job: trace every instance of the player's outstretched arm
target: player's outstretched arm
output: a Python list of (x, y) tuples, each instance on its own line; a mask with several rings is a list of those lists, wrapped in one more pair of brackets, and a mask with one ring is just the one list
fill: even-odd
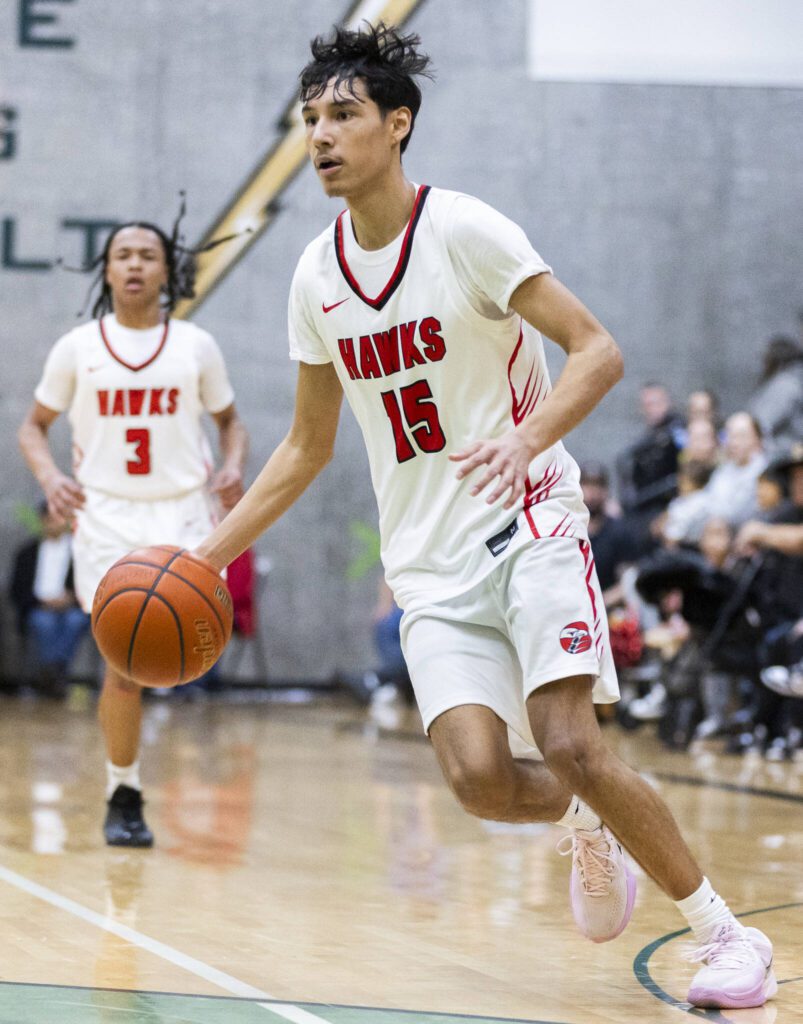
[(221, 570), (247, 548), (292, 505), (332, 458), (343, 392), (332, 363), (313, 365), (300, 363), (294, 417), (290, 431), (273, 453), (251, 487), (223, 521), (197, 549), (197, 553)]
[(510, 301), (511, 307), (525, 320), (564, 349), (568, 358), (552, 391), (542, 403), (512, 431), (500, 438), (479, 440), (449, 457), (461, 465), (457, 475), (459, 479), (481, 466), (488, 467), (477, 479), (471, 493), (478, 494), (493, 483), (487, 498), (489, 505), (506, 495), (505, 507), (511, 507), (524, 491), (527, 468), (533, 458), (556, 442), (583, 420), (623, 374), (623, 359), (615, 341), (590, 312), (571, 292), (551, 275), (545, 273), (526, 279), (514, 292)]
[(84, 493), (79, 484), (60, 470), (53, 458), (49, 443), (49, 429), (60, 413), (34, 401), (18, 431), (18, 439), (21, 451), (30, 470), (39, 483), (47, 499), (50, 512), (59, 519), (70, 519), (75, 511), (84, 505)]

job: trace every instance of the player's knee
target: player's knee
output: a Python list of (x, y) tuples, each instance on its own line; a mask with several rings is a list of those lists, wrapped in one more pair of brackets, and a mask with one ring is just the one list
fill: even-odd
[(473, 761), (456, 763), (447, 768), (447, 781), (459, 802), (468, 813), (487, 820), (506, 820), (514, 799), (513, 778), (492, 760), (479, 759)]
[(588, 779), (596, 776), (603, 752), (602, 744), (595, 738), (565, 735), (547, 736), (543, 742), (542, 752), (546, 765), (555, 775), (576, 792), (580, 792)]

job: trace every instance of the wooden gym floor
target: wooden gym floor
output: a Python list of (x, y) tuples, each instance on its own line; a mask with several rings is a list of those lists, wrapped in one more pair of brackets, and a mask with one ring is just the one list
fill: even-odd
[(568, 906), (568, 862), (553, 850), (561, 832), (548, 826), (503, 827), (472, 820), (455, 805), (411, 716), (387, 734), (349, 705), (330, 700), (305, 706), (150, 702), (146, 711), (144, 769), (148, 817), (158, 839), (153, 851), (112, 850), (102, 843), (103, 778), (100, 740), (89, 699), (76, 690), (66, 706), (2, 697), (0, 712), (0, 1024), (447, 1024), (512, 1020), (556, 1024), (661, 1024), (696, 1017), (722, 1024), (790, 1024), (803, 1019), (803, 765), (720, 757), (714, 745), (688, 755), (665, 753), (646, 730), (629, 735), (607, 726), (609, 739), (667, 798), (716, 887), (776, 943), (779, 998), (760, 1011), (693, 1012), (682, 1002), (693, 967), (683, 961), (682, 919), (651, 882), (641, 876), (635, 916), (622, 938), (596, 947), (575, 931)]

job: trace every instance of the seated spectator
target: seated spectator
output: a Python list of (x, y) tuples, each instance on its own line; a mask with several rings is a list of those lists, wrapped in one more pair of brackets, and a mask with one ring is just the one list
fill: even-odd
[(647, 652), (653, 652), (661, 661), (661, 673), (646, 693), (630, 702), (627, 710), (630, 716), (638, 721), (657, 721), (662, 719), (667, 709), (669, 694), (667, 686), (669, 673), (689, 640), (691, 633), (689, 625), (682, 616), (682, 593), (678, 588), (664, 592), (656, 602), (660, 620), (643, 632), (643, 645)]
[(687, 426), (698, 420), (710, 422), (716, 428), (719, 422), (719, 403), (716, 395), (709, 389), (700, 389), (690, 393), (687, 399), (686, 410)]
[(609, 478), (607, 469), (601, 463), (589, 461), (580, 466), (580, 481), (584, 502), (589, 512), (588, 534), (594, 557), (601, 589), (604, 593), (617, 583), (621, 566), (637, 559), (638, 552), (634, 551), (630, 536), (619, 518), (610, 514)]
[(698, 546), (700, 552), (708, 565), (718, 570), (727, 571), (733, 567), (735, 556), (733, 543), (734, 539), (734, 534), (727, 519), (723, 517), (710, 517), (706, 522), (702, 530)]
[(803, 347), (792, 338), (782, 335), (777, 335), (769, 340), (764, 352), (761, 383), (749, 401), (748, 409), (759, 423), (771, 452), (779, 452), (803, 438)]
[(712, 467), (702, 462), (690, 461), (682, 464), (678, 471), (678, 485), (679, 495), (671, 501), (667, 509), (661, 530), (664, 541), (670, 545), (685, 544), (694, 545), (700, 542), (706, 522), (709, 517), (709, 502), (704, 490), (712, 475)]
[[(794, 695), (791, 684), (803, 659), (803, 443), (797, 443), (784, 457), (773, 464), (773, 468), (785, 478), (789, 497), (766, 515), (765, 521), (753, 520), (743, 525), (735, 541), (738, 550), (759, 560), (760, 568), (756, 581), (757, 602), (765, 628), (761, 647), (762, 681), (776, 692), (764, 691), (760, 694), (754, 716), (755, 725), (752, 736), (748, 734), (740, 738), (743, 745), (758, 746), (757, 732), (767, 749), (767, 756), (779, 759), (793, 755), (803, 741), (803, 706), (799, 700), (791, 700)], [(788, 684), (787, 700), (783, 700), (784, 688), (778, 685), (779, 672), (769, 670), (785, 670)]]
[[(721, 734), (729, 729), (737, 708), (740, 679), (740, 654), (732, 658), (718, 656), (716, 646), (712, 653), (711, 660), (701, 678), (701, 694), (703, 717), (695, 729), (695, 738), (702, 739)], [(744, 579), (749, 584), (744, 596), (747, 601), (751, 588), (749, 567), (738, 562), (734, 545), (734, 533), (729, 523), (724, 519), (711, 517), (704, 526), (700, 540), (699, 549), (708, 564), (728, 577), (733, 583), (732, 592), (727, 595), (729, 600), (735, 593), (740, 581)], [(749, 681), (750, 657), (744, 660), (744, 671), (749, 674), (745, 677)], [(727, 601), (722, 604), (719, 615), (727, 614)], [(718, 620), (712, 627), (712, 632), (720, 625)], [(723, 647), (727, 650), (727, 640)]]
[(638, 441), (621, 455), (618, 461), (621, 501), (625, 511), (648, 516), (656, 514), (663, 510), (675, 492), (678, 453), (683, 443), (683, 420), (674, 409), (667, 388), (659, 383), (650, 382), (642, 386), (640, 394), (640, 410), (647, 427), (646, 431)]
[(693, 461), (705, 464), (714, 469), (718, 463), (720, 456), (720, 444), (716, 428), (711, 420), (698, 418), (690, 421), (686, 431), (684, 446), (679, 454), (679, 464)]
[(785, 476), (789, 496), (767, 515), (767, 521), (751, 520), (742, 526), (736, 540), (737, 550), (746, 555), (764, 552), (762, 575), (771, 578), (765, 588), (765, 603), (772, 608), (770, 616), (777, 620), (793, 621), (803, 614), (803, 443), (797, 443), (785, 458), (774, 463), (775, 470)]
[(59, 699), (65, 695), (69, 669), (80, 641), (88, 629), (90, 617), (78, 607), (73, 586), (72, 555), (72, 538), (67, 524), (51, 514), (44, 502), (39, 509), (42, 536), (25, 544), (15, 554), (10, 590), (10, 596), (16, 612), (18, 630), (21, 636), (29, 637), (39, 673), (38, 688), (43, 695)]
[(685, 747), (693, 737), (706, 738), (731, 728), (743, 682), (756, 667), (754, 654), (758, 637), (756, 616), (751, 589), (756, 575), (750, 564), (737, 562), (732, 548), (733, 530), (723, 518), (710, 518), (703, 527), (699, 550), (683, 549), (659, 551), (641, 565), (637, 586), (644, 598), (662, 609), (662, 624), (645, 634), (645, 645), (660, 652), (665, 668), (652, 691), (629, 707), (631, 717), (645, 719), (666, 715), (658, 734), (672, 747)]
[(704, 491), (710, 515), (724, 518), (733, 525), (738, 525), (750, 518), (757, 512), (757, 480), (768, 464), (763, 451), (760, 427), (750, 414), (742, 411), (729, 416), (725, 426), (725, 459), (714, 471)]
[(766, 519), (783, 503), (785, 496), (784, 480), (782, 475), (772, 463), (760, 475), (757, 481), (757, 502), (760, 518)]

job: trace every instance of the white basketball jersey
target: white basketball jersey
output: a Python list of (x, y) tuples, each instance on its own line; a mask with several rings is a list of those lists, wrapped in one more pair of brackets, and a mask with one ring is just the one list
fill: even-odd
[(34, 397), (42, 404), (59, 412), (67, 410), (73, 434), (74, 474), (82, 485), (119, 497), (140, 500), (156, 500), (176, 497), (204, 485), (211, 471), (210, 449), (201, 426), (202, 411), (220, 412), (234, 400), (222, 357), (212, 336), (190, 323), (172, 319), (157, 328), (139, 331), (122, 327), (112, 315), (81, 325), (61, 338), (51, 351)]
[(529, 538), (555, 536), (585, 536), (587, 514), (582, 502), (577, 466), (559, 442), (535, 458), (530, 466), (526, 493), (516, 508), (507, 510), (469, 492), (483, 470), (457, 481), (457, 465), (446, 458), (475, 440), (499, 437), (524, 419), (551, 391), (540, 334), (508, 308), (510, 296), (524, 279), (550, 270), (517, 226), (480, 201), (461, 194), (422, 186), (418, 190), (412, 216), (404, 234), (380, 252), (367, 252), (358, 248), (347, 211), (305, 249), (295, 274), (289, 308), (291, 357), (309, 363), (333, 362), (347, 398), (363, 432), (379, 507), (383, 562), (387, 578), (401, 607), (410, 608), (418, 599), (443, 600), (469, 589)]

